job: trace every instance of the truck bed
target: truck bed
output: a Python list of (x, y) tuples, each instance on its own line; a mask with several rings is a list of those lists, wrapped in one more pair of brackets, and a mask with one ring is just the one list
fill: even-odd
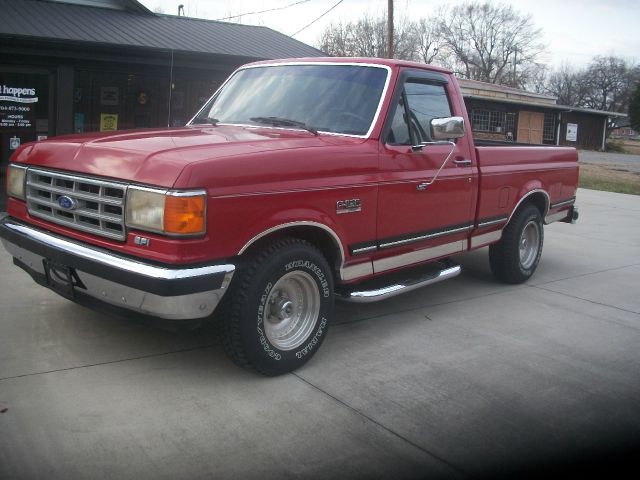
[(555, 212), (556, 206), (575, 198), (575, 187), (578, 181), (578, 158), (576, 150), (570, 147), (519, 145), (514, 144), (504, 145), (496, 145), (492, 143), (491, 146), (476, 146), (475, 150), (479, 172), (479, 194), (477, 212), (478, 223), (482, 223), (483, 219), (508, 218), (526, 193), (539, 194), (545, 216)]

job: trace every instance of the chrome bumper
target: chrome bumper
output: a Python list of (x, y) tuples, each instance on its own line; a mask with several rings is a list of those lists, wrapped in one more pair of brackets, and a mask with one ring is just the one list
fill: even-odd
[(60, 293), (55, 287), (48, 264), (62, 265), (65, 271), (72, 272), (73, 280), (68, 297), (76, 301), (88, 296), (98, 301), (139, 313), (166, 319), (179, 320), (194, 319), (207, 317), (214, 311), (227, 289), (236, 267), (231, 264), (208, 265), (190, 268), (176, 268), (170, 265), (159, 266), (124, 257), (105, 250), (80, 244), (45, 232), (6, 217), (0, 220), (0, 237), (5, 248), (14, 258), (14, 263), (28, 272), (35, 281)]

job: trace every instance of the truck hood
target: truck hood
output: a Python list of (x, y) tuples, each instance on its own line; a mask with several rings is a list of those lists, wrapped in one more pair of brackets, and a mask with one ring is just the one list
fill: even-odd
[(307, 148), (358, 142), (363, 139), (323, 135), (317, 136), (303, 130), (291, 130), (257, 127), (219, 125), (215, 126), (201, 126), (166, 129), (142, 130), (95, 134), (63, 136), (40, 142), (26, 144), (17, 151), (13, 158), (15, 162), (54, 169), (170, 188), (186, 166), (194, 162), (211, 161), (224, 157), (250, 155), (262, 152)]

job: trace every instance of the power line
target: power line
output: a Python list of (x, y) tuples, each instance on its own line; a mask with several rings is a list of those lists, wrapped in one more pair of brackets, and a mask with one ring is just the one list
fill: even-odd
[(311, 0), (301, 0), (285, 6), (280, 7), (276, 7), (269, 9), (264, 10), (245, 13), (231, 16), (222, 18), (216, 19), (216, 21), (228, 20), (241, 17), (255, 14), (259, 14), (273, 11), (282, 10), (300, 4), (309, 2)]
[(341, 3), (345, 0), (340, 0), (321, 15), (304, 27), (293, 34), (290, 36), (292, 37), (296, 36), (298, 34), (319, 20), (335, 8)]

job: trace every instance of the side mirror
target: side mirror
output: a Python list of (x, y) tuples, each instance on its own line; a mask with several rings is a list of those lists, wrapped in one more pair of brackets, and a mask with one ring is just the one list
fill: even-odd
[(430, 124), (432, 140), (436, 141), (443, 140), (456, 139), (464, 136), (465, 132), (464, 121), (463, 117), (449, 117), (445, 118), (435, 118), (431, 120)]

